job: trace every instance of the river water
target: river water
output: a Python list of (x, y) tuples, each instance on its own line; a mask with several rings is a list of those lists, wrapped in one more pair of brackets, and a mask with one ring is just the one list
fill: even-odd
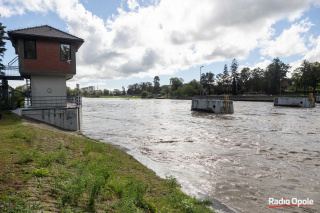
[[(320, 105), (310, 109), (279, 107), (274, 107), (273, 103), (255, 102), (234, 102), (234, 114), (226, 115), (220, 115), (190, 111), (192, 101), (184, 100), (99, 99), (89, 99), (83, 98), (83, 133), (89, 137), (108, 143), (120, 146), (142, 163), (153, 170), (161, 177), (172, 175), (182, 184), (185, 192), (195, 194), (203, 193), (212, 197), (240, 212), (320, 212)], [(308, 207), (289, 207), (269, 208), (269, 198), (279, 199), (284, 198), (288, 200), (295, 198), (303, 200), (308, 198), (314, 200), (314, 206)]]

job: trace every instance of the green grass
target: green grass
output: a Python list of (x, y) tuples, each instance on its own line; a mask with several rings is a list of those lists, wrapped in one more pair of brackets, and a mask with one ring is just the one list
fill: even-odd
[(0, 212), (27, 212), (40, 211), (77, 212), (214, 212), (207, 207), (211, 201), (201, 201), (193, 197), (188, 196), (180, 191), (180, 184), (174, 177), (170, 176), (165, 179), (158, 178), (155, 173), (139, 163), (131, 156), (109, 145), (81, 136), (73, 136), (66, 134), (54, 132), (32, 126), (22, 125), (20, 119), (14, 116), (5, 114), (0, 122)]

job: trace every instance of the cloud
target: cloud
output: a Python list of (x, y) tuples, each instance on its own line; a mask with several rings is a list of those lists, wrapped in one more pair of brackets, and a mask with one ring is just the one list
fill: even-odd
[(129, 0), (127, 1), (128, 7), (130, 10), (135, 10), (138, 6), (139, 8), (139, 5), (136, 0)]
[[(86, 9), (78, 0), (67, 1), (63, 0), (0, 0), (0, 9), (8, 11), (2, 16), (9, 17), (16, 14), (22, 14), (26, 11), (45, 13), (52, 11), (58, 14), (61, 19), (66, 21), (70, 33), (82, 38), (86, 41), (77, 53), (77, 80), (86, 79), (107, 79), (137, 76), (169, 74), (201, 64), (229, 60), (236, 58), (240, 60), (249, 56), (250, 52), (261, 45), (261, 41), (265, 41), (263, 49), (265, 55), (275, 55), (279, 56), (289, 54), (288, 46), (284, 46), (284, 52), (275, 46), (280, 43), (292, 33), (296, 36), (295, 41), (302, 45), (296, 47), (293, 52), (298, 53), (307, 52), (299, 34), (310, 28), (310, 22), (306, 20), (295, 25), (284, 33), (275, 41), (268, 40), (272, 34), (271, 26), (279, 20), (286, 18), (294, 20), (310, 7), (311, 0), (245, 0), (241, 1), (229, 0), (220, 1), (206, 0), (199, 1), (195, 0), (165, 0), (159, 1), (153, 0), (141, 7), (136, 0), (122, 1), (122, 8), (118, 8), (118, 13), (105, 21)], [(129, 8), (128, 12), (124, 8)]]
[(311, 62), (315, 62), (316, 61), (320, 62), (320, 36), (319, 36), (315, 39), (312, 37), (310, 37), (310, 44), (312, 44), (313, 45), (310, 50), (306, 53), (304, 57), (296, 61), (290, 63), (291, 69), (290, 67), (290, 71), (293, 71), (300, 66), (302, 61), (306, 59), (307, 60)]
[(252, 67), (249, 68), (251, 69), (258, 68), (265, 69), (273, 62), (269, 60), (265, 60), (256, 64)]
[(313, 25), (308, 19), (305, 19), (291, 26), (290, 29), (284, 29), (280, 36), (279, 36), (274, 40), (262, 40), (261, 43), (262, 49), (261, 47), (260, 53), (265, 56), (268, 55), (272, 57), (291, 56), (289, 55), (300, 54), (305, 54), (308, 50), (305, 44), (306, 40), (305, 35)]

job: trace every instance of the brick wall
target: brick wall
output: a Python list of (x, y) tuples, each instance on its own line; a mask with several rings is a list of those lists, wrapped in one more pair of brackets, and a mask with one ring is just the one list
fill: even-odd
[(61, 61), (60, 58), (60, 42), (56, 41), (38, 40), (36, 40), (37, 59), (24, 59), (24, 69), (27, 70), (35, 70), (56, 71), (72, 71), (72, 63), (69, 63), (65, 61)]

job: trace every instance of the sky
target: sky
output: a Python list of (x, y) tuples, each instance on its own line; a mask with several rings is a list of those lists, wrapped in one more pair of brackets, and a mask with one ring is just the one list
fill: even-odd
[[(202, 72), (222, 73), (225, 63), (229, 68), (233, 59), (237, 60), (240, 68), (245, 67), (254, 68), (259, 67), (264, 69), (277, 57), (282, 61), (291, 66), (291, 71), (300, 66), (302, 60), (306, 59), (312, 62), (316, 61), (320, 62), (320, 0), (179, 0), (27, 0), (0, 0), (0, 7), (1, 21), (7, 30), (13, 30), (44, 25), (48, 25), (84, 39), (85, 43), (80, 48), (77, 53), (77, 74), (66, 84), (73, 89), (78, 83), (80, 87), (93, 86), (99, 89), (120, 89), (131, 84), (149, 81), (153, 82), (154, 76), (160, 76), (160, 85), (169, 84), (172, 77), (182, 78), (186, 84), (193, 79), (200, 80), (200, 66)], [(3, 61), (5, 65), (16, 56), (10, 41), (7, 41), (5, 55)], [(13, 87), (24, 84), (24, 81), (10, 81), (9, 84)]]

